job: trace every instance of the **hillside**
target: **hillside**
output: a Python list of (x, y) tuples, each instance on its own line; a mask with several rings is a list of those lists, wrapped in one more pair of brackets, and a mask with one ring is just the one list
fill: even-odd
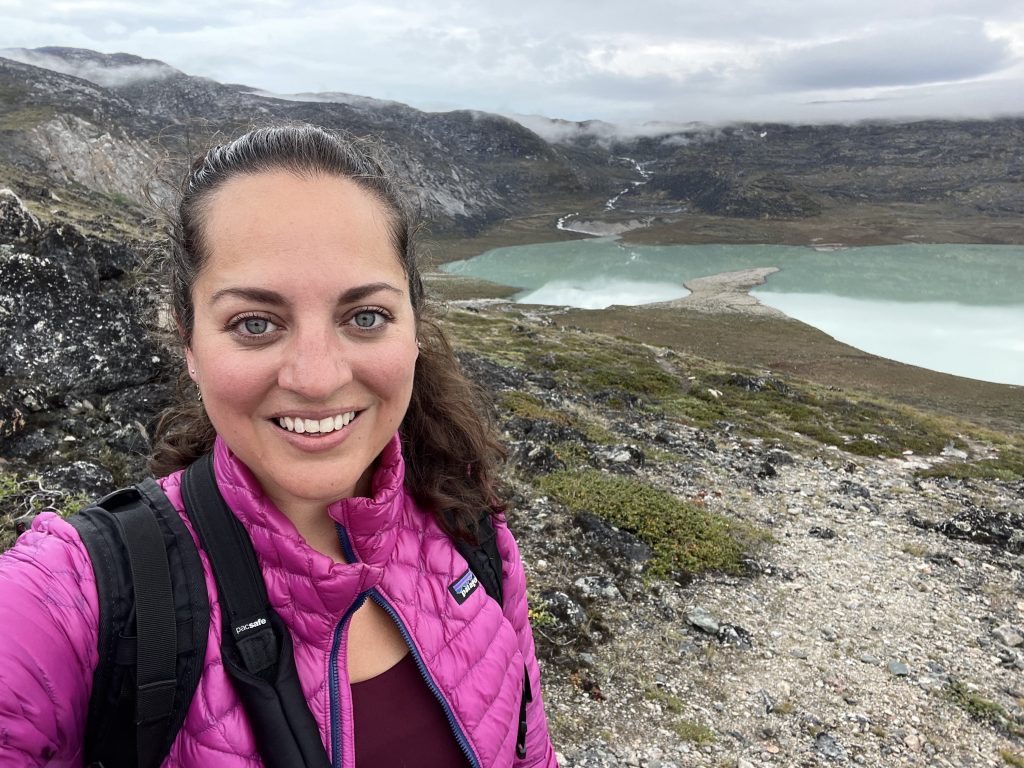
[[(491, 391), (511, 458), (506, 473), (511, 524), (524, 552), (552, 731), (565, 766), (811, 766), (850, 761), (869, 766), (987, 766), (1023, 758), (1021, 582), (1024, 565), (1024, 442), (1019, 431), (1002, 433), (851, 391), (551, 323), (548, 313), (490, 301), (452, 305), (441, 317), (469, 374)], [(40, 223), (8, 192), (0, 198), (0, 310), (5, 317), (0, 398), (0, 549), (41, 507), (72, 511), (87, 500), (141, 475), (156, 414), (168, 399), (179, 362), (146, 332), (156, 318), (153, 296), (137, 278), (140, 253), (120, 242), (84, 235), (71, 226)]]
[[(510, 523), (522, 547), (555, 744), (568, 768), (751, 768), (831, 765), (968, 767), (1024, 765), (1024, 427), (1019, 388), (988, 386), (871, 358), (790, 320), (653, 307), (596, 312), (530, 308), (478, 298), (495, 288), (434, 277), (427, 281), (443, 301), (439, 314), (467, 373), (491, 393), (510, 458), (505, 472)], [(626, 237), (648, 242), (893, 242), (910, 240), (1024, 243), (1020, 142), (1024, 121), (816, 126), (677, 127), (657, 137), (627, 138), (600, 124), (524, 125), (503, 117), (466, 112), (437, 114), (344, 93), (278, 97), (186, 75), (157, 61), (71, 49), (42, 49), (0, 62), (0, 550), (44, 506), (64, 512), (142, 475), (153, 427), (182, 363), (154, 334), (160, 319), (156, 294), (142, 266), (160, 242), (149, 200), (163, 204), (187, 150), (261, 119), (306, 119), (379, 139), (416, 189), (430, 227), (428, 249), (437, 260), (467, 257), (489, 246), (577, 235), (553, 228), (557, 219), (577, 210), (576, 222), (636, 223)]]

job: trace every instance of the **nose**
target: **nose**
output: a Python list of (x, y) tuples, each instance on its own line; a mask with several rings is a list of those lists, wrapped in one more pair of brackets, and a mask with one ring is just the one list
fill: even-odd
[(284, 357), (278, 373), (278, 384), (282, 388), (295, 393), (308, 400), (317, 401), (327, 400), (339, 389), (351, 381), (353, 377), (349, 352), (344, 342), (333, 328), (318, 331), (304, 330), (294, 333), (285, 346)]

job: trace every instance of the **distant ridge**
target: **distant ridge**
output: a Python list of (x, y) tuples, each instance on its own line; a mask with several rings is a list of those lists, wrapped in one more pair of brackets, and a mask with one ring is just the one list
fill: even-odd
[[(226, 84), (185, 73), (156, 59), (63, 47), (0, 50), (0, 164), (26, 201), (41, 187), (77, 194), (121, 195), (141, 205), (152, 197), (167, 199), (155, 181), (174, 177), (173, 167), (207, 143), (272, 120), (307, 121), (379, 141), (398, 173), (408, 180), (433, 233), (476, 236), (505, 221), (529, 221), (524, 238), (559, 238), (555, 223), (570, 212), (620, 231), (622, 222), (641, 222), (654, 242), (723, 240), (895, 242), (939, 237), (978, 242), (1018, 242), (1024, 238), (1024, 162), (1019, 149), (1024, 138), (1024, 118), (960, 121), (870, 122), (840, 125), (649, 123), (629, 128), (600, 121), (575, 122), (532, 115), (506, 116), (471, 110), (425, 112), (401, 103), (338, 91), (304, 94), (272, 94), (244, 84)], [(693, 216), (713, 217), (714, 226), (696, 225)]]

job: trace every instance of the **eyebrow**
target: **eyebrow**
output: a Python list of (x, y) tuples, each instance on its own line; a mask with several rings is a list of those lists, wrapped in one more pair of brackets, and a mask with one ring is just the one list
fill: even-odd
[[(218, 291), (211, 297), (211, 304), (215, 303), (224, 298), (238, 298), (264, 304), (284, 306), (290, 303), (282, 294), (272, 290), (252, 287), (230, 287)], [(403, 290), (385, 282), (375, 282), (350, 288), (340, 294), (337, 303), (342, 304), (348, 304), (358, 302), (374, 294), (383, 291), (402, 294)]]

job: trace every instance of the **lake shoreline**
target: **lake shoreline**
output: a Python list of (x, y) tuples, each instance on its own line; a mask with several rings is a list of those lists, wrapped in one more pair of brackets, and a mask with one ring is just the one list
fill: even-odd
[[(758, 301), (749, 291), (756, 285), (717, 276), (730, 274), (726, 271), (694, 280), (680, 280), (687, 288), (698, 287), (698, 295), (668, 302), (666, 306), (612, 307), (600, 310), (550, 309), (553, 321), (634, 339), (734, 365), (780, 371), (829, 386), (860, 390), (1001, 428), (1024, 430), (1024, 386), (993, 383), (939, 372), (899, 362), (862, 351)], [(478, 278), (450, 275), (437, 271), (427, 275), (428, 286), (441, 300), (507, 299), (526, 286), (503, 286)], [(462, 258), (503, 245), (523, 244), (527, 241), (581, 239), (559, 231), (541, 232), (536, 227), (540, 222), (536, 219), (516, 231), (515, 243), (503, 243), (491, 238), (462, 244)], [(800, 247), (811, 249), (856, 247), (858, 238), (834, 237), (835, 232), (819, 231), (813, 242), (807, 237)], [(822, 258), (843, 260), (846, 250), (822, 254)], [(634, 236), (651, 230), (638, 230), (628, 234), (630, 242)], [(724, 290), (719, 280), (733, 283)], [(949, 286), (947, 292), (959, 289)]]
[[(836, 389), (860, 391), (1002, 430), (1024, 431), (1024, 387), (983, 381), (942, 373), (880, 357), (842, 343), (820, 330), (782, 314), (735, 312), (731, 299), (696, 310), (678, 306), (613, 307), (600, 310), (542, 308), (555, 325), (581, 328), (630, 339), (738, 367), (776, 371)], [(483, 299), (505, 301), (519, 289), (436, 272), (427, 278), (429, 289), (444, 302)]]
[(834, 389), (858, 391), (959, 418), (1001, 430), (1024, 431), (1024, 386), (993, 383), (942, 373), (880, 357), (848, 345), (811, 326), (787, 316), (698, 311), (680, 308), (615, 307), (603, 310), (569, 310), (552, 314), (552, 321), (564, 327), (573, 326), (632, 339), (729, 365), (790, 375)]

